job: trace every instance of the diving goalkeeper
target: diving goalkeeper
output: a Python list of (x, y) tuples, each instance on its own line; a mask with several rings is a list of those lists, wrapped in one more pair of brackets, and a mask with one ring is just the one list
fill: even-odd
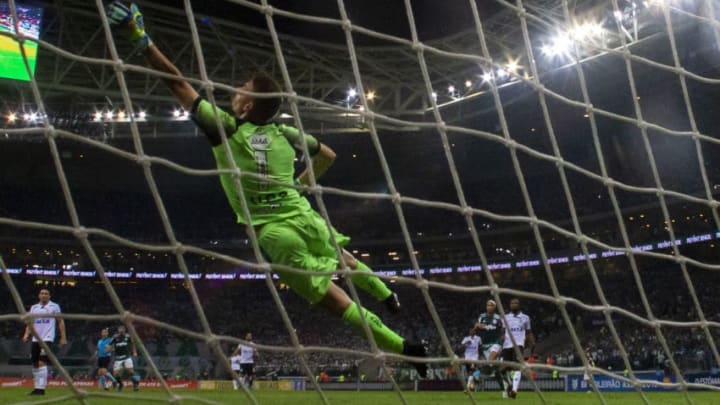
[[(135, 4), (127, 6), (117, 0), (107, 7), (108, 18), (115, 29), (142, 50), (148, 64), (155, 70), (177, 76), (163, 80), (183, 107), (190, 112), (193, 120), (204, 132), (212, 146), (212, 152), (219, 169), (231, 169), (233, 162), (242, 172), (257, 175), (252, 178), (245, 176), (240, 180), (250, 218), (244, 217), (242, 200), (236, 191), (233, 176), (229, 174), (220, 174), (221, 185), (240, 224), (254, 227), (260, 247), (269, 262), (303, 270), (332, 272), (338, 268), (339, 261), (331, 239), (330, 231), (339, 245), (344, 247), (350, 239), (329, 227), (321, 216), (312, 209), (307, 199), (292, 187), (294, 181), (304, 185), (309, 185), (309, 173), (307, 169), (294, 179), (294, 162), (296, 151), (302, 149), (303, 135), (295, 128), (270, 122), (280, 109), (280, 97), (257, 97), (237, 92), (231, 98), (232, 114), (217, 108), (203, 98), (183, 79), (181, 73), (154, 44), (144, 29), (143, 16)], [(379, 317), (364, 308), (360, 309), (344, 290), (332, 282), (331, 275), (309, 275), (278, 270), (280, 279), (312, 304), (320, 304), (355, 328), (361, 330), (361, 315), (365, 318), (379, 347), (385, 350), (411, 356), (425, 357), (426, 353), (425, 345), (409, 343), (382, 323)], [(352, 282), (394, 311), (400, 310), (397, 296), (378, 277), (363, 275), (352, 275)], [(336, 156), (332, 149), (308, 135), (304, 135), (311, 157), (308, 163), (312, 167), (316, 177), (322, 176), (332, 164)], [(261, 93), (274, 93), (280, 91), (279, 85), (266, 74), (257, 74), (239, 88), (246, 92)], [(356, 272), (372, 273), (368, 266), (356, 259), (344, 249), (342, 254), (347, 265)], [(224, 129), (231, 152), (230, 161), (223, 146), (219, 125)], [(426, 373), (426, 364), (414, 363), (423, 378)]]

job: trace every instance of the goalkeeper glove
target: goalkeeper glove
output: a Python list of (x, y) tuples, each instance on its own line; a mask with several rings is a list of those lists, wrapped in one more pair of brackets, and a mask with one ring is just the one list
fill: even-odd
[(124, 4), (120, 1), (115, 1), (107, 7), (107, 16), (112, 26), (117, 28), (123, 35), (133, 43), (138, 45), (142, 51), (145, 51), (153, 42), (146, 32), (144, 26), (143, 16), (136, 4), (132, 3), (129, 7)]

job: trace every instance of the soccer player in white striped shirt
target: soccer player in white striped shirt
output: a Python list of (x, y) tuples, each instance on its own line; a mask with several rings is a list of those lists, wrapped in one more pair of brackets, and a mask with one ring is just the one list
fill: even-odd
[(26, 328), (23, 337), (23, 342), (27, 342), (32, 337), (31, 351), (32, 371), (33, 375), (34, 389), (29, 395), (45, 395), (48, 374), (47, 365), (49, 361), (47, 354), (38, 341), (38, 337), (49, 346), (55, 341), (56, 333), (56, 328), (60, 334), (59, 344), (62, 348), (67, 342), (66, 337), (65, 325), (62, 318), (55, 316), (61, 313), (61, 309), (58, 304), (50, 300), (51, 295), (48, 289), (41, 289), (38, 295), (39, 303), (33, 305), (30, 310), (30, 314), (39, 314), (46, 315), (49, 317), (38, 318), (34, 318)]
[[(251, 346), (244, 344), (239, 344), (233, 353), (233, 356), (240, 356), (241, 379), (247, 387), (251, 389), (253, 383), (255, 370), (254, 363), (254, 358), (257, 354), (257, 351)], [(252, 343), (252, 335), (249, 331), (244, 338), (248, 343)]]
[[(535, 345), (535, 339), (531, 329), (530, 317), (520, 310), (520, 302), (518, 298), (513, 298), (510, 302), (510, 308), (511, 312), (506, 314), (505, 318), (506, 334), (503, 344), (503, 349), (502, 353), (503, 361), (512, 361), (521, 363), (525, 360), (521, 357), (517, 358), (513, 343), (517, 346), (521, 354), (527, 346), (532, 356)], [(509, 369), (512, 376), (512, 383), (508, 381), (507, 394), (510, 398), (516, 398), (521, 378), (521, 371)]]

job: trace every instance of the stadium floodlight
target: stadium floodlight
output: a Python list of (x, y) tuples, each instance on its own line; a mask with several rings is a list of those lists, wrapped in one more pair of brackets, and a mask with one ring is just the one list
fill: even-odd
[(181, 111), (177, 109), (174, 109), (172, 113), (173, 117), (178, 118), (181, 116)]
[(30, 114), (26, 113), (24, 114), (23, 115), (23, 120), (26, 121), (30, 121), (31, 117), (30, 119)]
[(120, 110), (117, 115), (118, 120), (123, 120), (125, 119), (125, 115), (126, 115), (124, 111)]
[(434, 101), (438, 101), (437, 100), (438, 95), (437, 94), (434, 90), (431, 94), (432, 97)]
[(101, 121), (102, 119), (102, 115), (103, 115), (101, 111), (96, 111), (93, 116), (93, 120), (96, 121)]
[(448, 92), (452, 95), (454, 94), (456, 89), (455, 88), (453, 85), (449, 85), (448, 88)]
[(357, 96), (357, 92), (356, 89), (352, 88), (351, 87), (348, 91), (348, 97), (351, 98), (355, 98)]
[(509, 74), (508, 71), (502, 68), (499, 68), (496, 73), (497, 73), (498, 78), (503, 79), (507, 77), (508, 77)]
[(367, 92), (366, 98), (368, 101), (372, 101), (374, 100), (376, 95), (375, 91), (371, 91), (373, 90)]
[(138, 118), (141, 119), (146, 119), (146, 117), (147, 115), (145, 111), (140, 111), (138, 114)]
[(109, 120), (112, 120), (114, 116), (114, 114), (112, 110), (110, 110), (105, 113), (105, 118)]
[(506, 64), (505, 71), (511, 73), (516, 73), (519, 68), (517, 61), (510, 61), (510, 62)]
[(7, 122), (10, 123), (14, 123), (17, 119), (17, 115), (14, 113), (9, 113), (7, 116)]
[(550, 43), (542, 46), (540, 51), (545, 55), (551, 58), (554, 58), (559, 56), (568, 54), (570, 50), (572, 45), (572, 41), (567, 33), (562, 33), (552, 39)]
[(485, 82), (490, 82), (492, 79), (492, 74), (489, 72), (485, 72), (487, 73), (483, 73), (481, 77), (484, 83)]
[(465, 87), (468, 88), (472, 87), (472, 81), (468, 80), (466, 80), (465, 83)]
[(182, 115), (183, 119), (188, 119), (189, 117), (189, 112), (185, 110), (185, 111), (182, 112)]

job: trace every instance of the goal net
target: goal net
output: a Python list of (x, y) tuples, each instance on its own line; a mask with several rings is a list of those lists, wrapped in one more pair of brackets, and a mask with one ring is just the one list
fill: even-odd
[[(261, 353), (260, 361), (277, 366), (258, 374), (272, 381), (284, 371), (304, 382), (295, 388), (316, 390), (319, 402), (330, 403), (322, 375), (333, 365), (359, 388), (372, 380), (408, 404), (407, 389), (466, 389), (465, 366), (498, 366), (499, 361), (465, 360), (458, 345), (491, 298), (504, 322), (511, 315), (510, 298), (519, 298), (537, 339), (535, 353), (511, 339), (516, 360), (501, 363), (522, 374), (521, 390), (547, 404), (546, 390), (591, 391), (600, 403), (612, 402), (606, 391), (629, 391), (644, 403), (664, 402), (647, 392), (680, 392), (683, 401), (693, 403), (694, 390), (718, 390), (718, 263), (720, 168), (716, 120), (720, 35), (716, 2), (708, 0), (588, 1), (551, 0), (431, 3), (410, 0), (362, 5), (343, 0), (318, 6), (286, 2), (234, 0), (211, 5), (183, 1), (182, 9), (149, 2), (139, 3), (149, 34), (213, 108), (227, 108), (238, 83), (253, 71), (265, 71), (280, 79), (284, 104), (277, 120), (316, 137), (339, 152), (338, 162), (321, 186), (310, 169), (311, 186), (300, 186), (326, 221), (354, 238), (356, 255), (401, 296), (402, 313), (384, 320), (401, 333), (429, 343), (429, 358), (409, 357), (380, 351), (364, 318), (362, 337), (301, 300), (278, 281), (277, 271), (308, 272), (267, 263), (254, 230), (234, 226), (216, 183), (221, 174), (232, 174), (237, 193), (244, 200), (241, 179), (251, 175), (238, 169), (220, 170), (200, 157), (202, 136), (161, 84), (171, 76), (146, 67), (137, 49), (114, 35), (103, 2), (68, 0), (44, 8), (0, 1), (0, 44), (12, 80), (2, 89), (6, 111), (0, 133), (4, 154), (0, 216), (4, 314), (0, 318), (5, 335), (34, 319), (27, 311), (39, 287), (59, 288), (71, 348), (44, 347), (69, 399), (126, 398), (126, 393), (106, 392), (80, 384), (71, 361), (96, 341), (88, 336), (106, 325), (125, 325), (136, 344), (144, 380), (150, 380), (167, 395), (146, 397), (150, 401), (171, 402), (183, 399), (218, 402), (178, 388), (177, 380), (206, 378), (211, 389), (216, 380), (235, 378), (228, 355), (239, 344), (250, 344)], [(335, 278), (358, 305), (374, 308), (357, 290), (344, 259), (335, 273), (309, 272)], [(43, 145), (45, 164), (23, 161), (23, 150)], [(429, 363), (429, 378), (419, 381), (409, 363)], [(0, 347), (0, 360), (11, 357), (19, 343), (6, 339)], [(262, 403), (253, 389), (238, 384), (247, 402)], [(500, 389), (490, 378), (477, 383), (490, 391)], [(257, 343), (247, 342), (246, 331), (256, 331)], [(465, 401), (480, 400), (471, 391)]]

